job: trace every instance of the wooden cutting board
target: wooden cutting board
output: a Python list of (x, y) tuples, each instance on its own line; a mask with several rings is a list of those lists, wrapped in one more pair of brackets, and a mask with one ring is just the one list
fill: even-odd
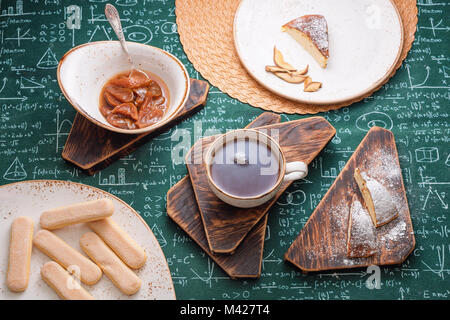
[(200, 110), (206, 102), (209, 89), (209, 85), (206, 81), (190, 79), (190, 92), (188, 100), (175, 118), (154, 132), (135, 135), (117, 133), (103, 128), (94, 124), (78, 113), (77, 113), (67, 140), (62, 153), (62, 158), (80, 168), (90, 175), (108, 166), (113, 162), (129, 154), (135, 150), (143, 143), (156, 136), (187, 117)]
[[(199, 140), (190, 150), (186, 157), (186, 162), (207, 238), (210, 250), (215, 253), (233, 253), (248, 233), (268, 211), (278, 198), (292, 182), (283, 183), (276, 196), (261, 206), (247, 209), (237, 208), (227, 204), (220, 200), (211, 192), (207, 182), (205, 165), (202, 158), (209, 146), (217, 136), (213, 136)], [(255, 128), (270, 135), (277, 135), (279, 143), (288, 162), (295, 161), (302, 161), (309, 164), (332, 138), (335, 134), (335, 130), (323, 117), (312, 117), (304, 119)]]
[[(285, 254), (285, 259), (304, 271), (321, 271), (325, 270), (364, 267), (372, 265), (394, 265), (401, 264), (413, 250), (415, 245), (414, 233), (400, 167), (394, 136), (390, 131), (377, 127), (372, 127), (369, 131), (306, 223), (298, 236)], [(376, 229), (377, 242), (377, 253), (373, 256), (366, 258), (347, 258), (347, 240), (348, 216), (353, 195), (360, 192), (353, 176), (356, 167), (381, 183), (387, 188), (397, 207), (399, 214), (398, 218)]]
[[(260, 220), (244, 239), (241, 244), (232, 255), (222, 254), (215, 254), (210, 251), (206, 237), (201, 217), (199, 212), (191, 182), (188, 176), (186, 176), (170, 189), (167, 194), (167, 212), (169, 217), (176, 223), (232, 278), (256, 278), (260, 276), (261, 272), (262, 255), (268, 214)], [(246, 127), (249, 128), (280, 122), (281, 117), (276, 114), (267, 112), (262, 114)]]

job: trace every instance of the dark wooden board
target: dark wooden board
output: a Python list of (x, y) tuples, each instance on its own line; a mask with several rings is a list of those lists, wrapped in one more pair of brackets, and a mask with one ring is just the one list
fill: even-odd
[(215, 254), (210, 251), (204, 230), (202, 221), (198, 210), (192, 185), (188, 176), (186, 176), (170, 189), (167, 195), (167, 215), (181, 227), (211, 258), (220, 267), (233, 279), (240, 278), (256, 278), (260, 276), (265, 234), (268, 214), (266, 214), (255, 226), (248, 234), (233, 254)]
[[(248, 233), (268, 211), (278, 198), (292, 182), (283, 183), (276, 196), (264, 204), (255, 208), (243, 209), (234, 207), (225, 203), (219, 199), (211, 192), (207, 182), (205, 165), (202, 158), (210, 144), (214, 141), (216, 135), (199, 140), (191, 149), (185, 158), (205, 230), (210, 250), (215, 253), (233, 253)], [(312, 117), (298, 120), (256, 128), (256, 130), (261, 130), (270, 135), (278, 135), (280, 145), (288, 162), (293, 161), (303, 161), (309, 164), (332, 138), (335, 134), (335, 130), (323, 117)]]
[[(191, 182), (188, 176), (186, 176), (170, 189), (167, 194), (167, 215), (194, 240), (231, 278), (255, 278), (260, 276), (261, 270), (262, 256), (267, 220), (267, 215), (257, 223), (234, 253), (233, 255), (215, 254), (210, 251), (203, 226), (202, 220), (199, 212)], [(250, 124), (246, 127), (257, 127), (267, 124), (280, 122), (281, 117), (273, 113), (263, 113)]]
[(190, 92), (188, 100), (175, 118), (162, 127), (153, 132), (136, 135), (123, 134), (114, 132), (100, 127), (85, 118), (80, 114), (76, 114), (72, 127), (62, 153), (62, 158), (70, 162), (91, 175), (100, 170), (108, 166), (114, 161), (131, 153), (143, 143), (160, 134), (164, 131), (202, 108), (206, 101), (209, 89), (209, 84), (201, 80), (190, 79)]
[[(401, 264), (412, 251), (415, 245), (414, 233), (410, 215), (394, 138), (392, 132), (378, 127), (373, 127), (364, 138), (302, 229), (297, 237), (285, 254), (285, 259), (304, 271), (321, 271), (325, 270), (364, 267), (372, 265), (394, 265)], [(373, 257), (352, 259), (347, 257), (346, 241), (348, 224), (348, 215), (353, 195), (358, 194), (359, 190), (353, 176), (356, 167), (381, 183), (386, 187), (396, 203), (400, 217), (385, 225), (377, 228), (377, 252)]]

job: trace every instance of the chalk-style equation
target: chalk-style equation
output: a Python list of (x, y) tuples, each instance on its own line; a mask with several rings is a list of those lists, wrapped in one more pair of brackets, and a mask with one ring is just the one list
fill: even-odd
[[(450, 44), (448, 40), (450, 32), (450, 5), (447, 1), (418, 0), (419, 20), (415, 42), (406, 60), (395, 76), (375, 94), (354, 105), (322, 114), (336, 129), (336, 136), (310, 165), (308, 177), (292, 185), (269, 212), (260, 279), (250, 281), (232, 280), (179, 228), (166, 216), (166, 196), (167, 190), (187, 174), (185, 164), (172, 161), (172, 150), (185, 150), (203, 135), (244, 127), (263, 111), (241, 103), (212, 86), (207, 104), (203, 110), (143, 145), (133, 153), (92, 176), (88, 176), (62, 160), (61, 153), (76, 113), (59, 90), (56, 74), (59, 59), (72, 47), (88, 42), (117, 39), (103, 14), (105, 2), (113, 3), (119, 10), (126, 39), (159, 47), (177, 56), (187, 67), (191, 78), (202, 78), (186, 58), (178, 37), (174, 1), (162, 0), (0, 0), (0, 183), (4, 184), (31, 179), (52, 179), (76, 181), (98, 187), (119, 197), (134, 207), (146, 221), (158, 240), (168, 261), (178, 298), (219, 299), (400, 299), (450, 299), (450, 220), (449, 216), (450, 190)], [(375, 125), (391, 130), (395, 136), (417, 242), (415, 250), (403, 265), (379, 269), (380, 289), (367, 285), (375, 274), (372, 270), (345, 270), (315, 274), (303, 274), (282, 259), (284, 254), (368, 130)], [(178, 148), (180, 135), (187, 132), (186, 147)], [(305, 116), (282, 115), (282, 121), (298, 119)]]

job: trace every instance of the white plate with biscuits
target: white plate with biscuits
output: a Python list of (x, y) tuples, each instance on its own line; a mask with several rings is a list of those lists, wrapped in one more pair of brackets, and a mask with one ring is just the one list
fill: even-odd
[[(281, 96), (299, 102), (311, 104), (337, 104), (355, 99), (373, 91), (391, 75), (399, 59), (403, 46), (403, 28), (401, 18), (392, 0), (343, 0), (339, 1), (329, 0), (242, 0), (235, 14), (234, 27), (234, 40), (237, 53), (243, 65), (252, 77), (267, 89)], [(274, 62), (274, 46), (282, 53), (284, 60), (297, 70), (302, 70), (309, 65), (306, 75), (311, 82), (322, 83), (311, 92), (305, 92), (305, 82), (291, 83), (279, 78), (275, 73), (266, 71), (266, 66), (276, 66)], [(313, 56), (313, 50), (307, 49), (309, 44), (321, 49), (327, 62), (325, 67), (319, 59)], [(323, 24), (314, 22), (310, 23), (305, 19), (314, 16), (324, 16), (327, 41), (323, 39)], [(281, 28), (292, 21), (296, 22), (290, 25), (299, 32), (290, 32), (289, 28)], [(292, 34), (298, 33), (304, 36), (295, 38)], [(307, 38), (303, 43), (297, 38)]]
[[(66, 261), (56, 261), (60, 264), (51, 263), (55, 258), (69, 261), (75, 259), (83, 262), (91, 276), (87, 281), (81, 276), (82, 282), (75, 280), (74, 285), (81, 285), (84, 293), (75, 297), (92, 297), (99, 300), (142, 299), (159, 299), (170, 300), (176, 298), (169, 268), (163, 252), (150, 228), (134, 209), (118, 198), (100, 189), (72, 182), (48, 180), (35, 180), (0, 186), (0, 201), (2, 205), (0, 212), (0, 242), (4, 248), (0, 250), (0, 300), (17, 299), (47, 300), (60, 298), (50, 286), (53, 282), (61, 281), (69, 277), (64, 268), (59, 267)], [(8, 269), (13, 221), (17, 220), (16, 231), (21, 229), (17, 226), (20, 222), (27, 226), (26, 220), (15, 219), (21, 216), (30, 217), (34, 224), (33, 237), (41, 231), (41, 239), (32, 248), (28, 284), (23, 292), (12, 292), (9, 288), (13, 282), (9, 280), (11, 273)], [(92, 219), (88, 222), (75, 223), (69, 219), (74, 215), (59, 218), (71, 210), (82, 212), (86, 215), (80, 219)], [(57, 237), (77, 252), (69, 251), (65, 254), (61, 254), (62, 250), (58, 243)], [(102, 215), (115, 222), (112, 226), (101, 221)], [(15, 236), (18, 252), (24, 244), (20, 242), (20, 237)], [(53, 259), (43, 253), (44, 250), (53, 251)], [(22, 260), (23, 254), (13, 256), (19, 264)], [(128, 294), (123, 293), (130, 282), (132, 287)], [(85, 249), (80, 247), (80, 239), (84, 236)], [(95, 263), (102, 268), (102, 276), (98, 277), (100, 269), (96, 270)], [(20, 290), (23, 285), (19, 283), (11, 286)], [(113, 233), (104, 232), (109, 228), (117, 228)], [(24, 270), (18, 265), (15, 276)], [(121, 252), (114, 245), (122, 246), (125, 250)], [(41, 222), (48, 231), (42, 231)], [(108, 202), (110, 206), (103, 204), (101, 199)], [(97, 282), (89, 286), (84, 282)], [(98, 211), (93, 205), (101, 208), (103, 212)], [(123, 243), (129, 240), (129, 248)], [(115, 264), (119, 266), (114, 275)], [(63, 211), (54, 208), (69, 208)], [(60, 223), (66, 222), (71, 224), (66, 226)], [(45, 219), (40, 217), (46, 211)], [(124, 263), (133, 266), (128, 269)], [(76, 206), (81, 203), (82, 210)], [(74, 270), (68, 270), (75, 276)], [(141, 266), (142, 261), (146, 262)]]

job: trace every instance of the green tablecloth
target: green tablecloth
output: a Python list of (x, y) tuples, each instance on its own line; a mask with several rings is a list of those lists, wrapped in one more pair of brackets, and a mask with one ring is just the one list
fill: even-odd
[[(211, 87), (207, 104), (203, 110), (144, 145), (132, 154), (93, 176), (88, 176), (61, 159), (61, 152), (76, 112), (61, 94), (56, 78), (56, 65), (60, 57), (72, 47), (86, 42), (116, 38), (103, 15), (104, 0), (77, 1), (57, 0), (2, 0), (0, 6), (0, 183), (5, 184), (21, 180), (44, 179), (70, 180), (101, 188), (119, 197), (134, 207), (146, 221), (158, 239), (168, 261), (178, 299), (448, 299), (450, 295), (450, 223), (449, 219), (450, 151), (449, 134), (450, 52), (450, 2), (446, 0), (419, 0), (419, 20), (415, 43), (404, 64), (391, 81), (375, 94), (361, 102), (339, 110), (320, 114), (337, 129), (336, 136), (310, 166), (309, 183), (294, 183), (270, 211), (263, 257), (261, 278), (255, 280), (232, 280), (180, 229), (167, 217), (165, 196), (168, 189), (188, 172), (184, 164), (172, 165), (171, 149), (178, 141), (171, 141), (171, 136), (178, 130), (224, 130), (243, 127), (263, 111), (246, 105)], [(367, 131), (374, 124), (392, 130), (395, 135), (417, 243), (414, 251), (402, 266), (381, 268), (381, 289), (368, 289), (365, 284), (369, 276), (365, 270), (357, 270), (304, 274), (283, 260), (283, 255)], [(173, 53), (185, 63), (192, 78), (201, 78), (189, 62), (180, 44), (175, 22), (174, 2), (165, 0), (117, 0), (112, 2), (120, 11), (128, 40), (154, 45)], [(283, 121), (308, 117), (295, 115), (282, 115)], [(81, 15), (80, 23), (73, 17), (77, 12)]]

